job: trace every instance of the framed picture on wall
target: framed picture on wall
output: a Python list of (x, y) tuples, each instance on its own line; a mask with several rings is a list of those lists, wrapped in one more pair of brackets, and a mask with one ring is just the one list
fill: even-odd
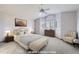
[(16, 18), (15, 19), (15, 26), (20, 27), (27, 27), (27, 20)]

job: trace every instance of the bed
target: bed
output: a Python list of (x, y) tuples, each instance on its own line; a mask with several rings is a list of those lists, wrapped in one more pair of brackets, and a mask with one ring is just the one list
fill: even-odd
[(43, 47), (47, 45), (48, 41), (48, 37), (43, 36), (34, 34), (27, 34), (25, 35), (16, 36), (15, 38), (15, 41), (21, 46), (25, 49), (27, 50), (27, 48), (33, 51), (38, 51), (42, 49)]
[[(12, 42), (7, 43), (1, 46), (0, 47), (0, 53), (3, 54), (3, 53), (8, 54), (23, 54), (28, 53), (29, 49), (31, 51), (39, 51), (44, 47), (47, 45), (48, 41), (48, 37), (34, 34), (29, 34), (31, 33), (24, 34), (21, 32), (21, 35), (14, 35), (14, 41)], [(22, 31), (25, 33), (24, 30)]]
[(14, 37), (14, 41), (6, 43), (1, 46), (0, 47), (0, 53), (3, 54), (3, 53), (6, 54), (25, 54), (29, 52), (27, 51), (40, 51), (43, 47), (47, 45), (48, 39), (48, 37), (35, 34), (33, 34), (29, 33), (29, 29), (25, 28), (16, 28), (18, 29), (14, 29), (10, 34), (12, 34)]

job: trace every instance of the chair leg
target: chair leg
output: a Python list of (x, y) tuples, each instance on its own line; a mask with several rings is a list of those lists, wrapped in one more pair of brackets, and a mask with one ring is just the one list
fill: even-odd
[(73, 43), (75, 49), (75, 45), (77, 44)]

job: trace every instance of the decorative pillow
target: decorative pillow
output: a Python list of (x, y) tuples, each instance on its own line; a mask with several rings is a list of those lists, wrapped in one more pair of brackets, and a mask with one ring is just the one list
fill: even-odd
[(27, 28), (18, 28), (14, 30), (13, 29), (13, 33), (16, 35), (21, 35), (28, 34), (29, 33), (29, 29)]

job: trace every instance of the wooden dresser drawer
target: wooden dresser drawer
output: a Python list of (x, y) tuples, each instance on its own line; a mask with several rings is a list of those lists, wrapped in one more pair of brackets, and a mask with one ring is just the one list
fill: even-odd
[(55, 37), (55, 30), (50, 30), (52, 29), (48, 30), (45, 30), (44, 33), (45, 36)]

